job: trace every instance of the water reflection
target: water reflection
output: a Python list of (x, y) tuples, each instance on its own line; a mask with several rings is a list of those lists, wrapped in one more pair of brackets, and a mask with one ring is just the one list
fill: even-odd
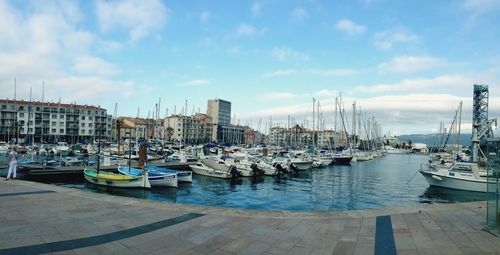
[(419, 196), (421, 203), (445, 203), (464, 202), (477, 201), (482, 200), (486, 200), (486, 193), (466, 191), (456, 190), (437, 187), (428, 187), (423, 194)]

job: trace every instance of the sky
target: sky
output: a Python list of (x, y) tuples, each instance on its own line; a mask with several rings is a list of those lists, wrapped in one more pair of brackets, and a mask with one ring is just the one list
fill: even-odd
[(14, 1), (0, 0), (0, 98), (14, 98), (14, 79), (17, 85), (17, 98), (29, 100), (31, 90), (33, 99), (57, 102), (99, 105), (112, 114), (116, 111), (118, 116), (152, 116), (156, 104), (161, 100), (160, 115), (180, 113), (187, 101), (187, 113), (206, 112), (207, 99), (219, 98), (231, 101), (235, 123), (248, 124), (263, 131), (272, 118), (273, 125), (286, 125), (289, 116), (299, 123), (312, 123), (312, 98), (320, 102), (320, 109), (328, 129), (333, 125), (334, 98), (341, 94), (348, 115), (354, 101), (368, 117), (374, 116), (387, 134), (435, 133), (441, 122), (450, 125), (460, 101), (464, 101), (462, 131), (470, 133), (473, 84), (488, 84), (490, 89), (490, 118), (497, 117), (500, 113), (500, 0), (408, 1), (373, 0), (331, 1), (308, 0), (240, 1), (162, 1), (158, 0), (90, 1)]

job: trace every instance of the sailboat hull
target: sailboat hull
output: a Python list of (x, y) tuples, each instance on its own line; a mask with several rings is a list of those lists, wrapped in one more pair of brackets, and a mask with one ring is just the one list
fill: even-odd
[(337, 165), (349, 165), (351, 161), (354, 158), (351, 156), (341, 156), (337, 157), (334, 157), (334, 163)]

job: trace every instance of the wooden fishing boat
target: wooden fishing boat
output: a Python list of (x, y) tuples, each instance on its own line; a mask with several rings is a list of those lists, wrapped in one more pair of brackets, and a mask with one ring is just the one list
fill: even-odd
[[(178, 187), (178, 182), (177, 175), (174, 173), (164, 173), (156, 171), (146, 171), (146, 172), (148, 176), (148, 180), (151, 185), (151, 186), (168, 187)], [(142, 169), (138, 169), (134, 168), (120, 166), (119, 168), (118, 166), (118, 171), (123, 174), (129, 175), (137, 177), (141, 176), (142, 177), (144, 172)]]
[(159, 167), (149, 165), (145, 167), (147, 170), (155, 172), (153, 171), (164, 173), (172, 174), (176, 174), (177, 176), (177, 181), (180, 182), (192, 182), (192, 171), (181, 170), (177, 170)]
[(89, 182), (94, 184), (111, 187), (130, 188), (150, 188), (151, 185), (148, 179), (141, 176), (136, 176), (120, 174), (112, 173), (113, 172), (100, 171), (97, 174), (97, 170), (93, 169), (85, 169), (84, 172), (85, 179)]

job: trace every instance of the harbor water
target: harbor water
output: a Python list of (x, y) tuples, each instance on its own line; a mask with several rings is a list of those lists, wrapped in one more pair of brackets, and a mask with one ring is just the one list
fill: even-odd
[(178, 188), (153, 188), (149, 190), (137, 189), (133, 190), (110, 188), (93, 185), (82, 181), (55, 183), (59, 185), (80, 189), (87, 191), (176, 203), (262, 210), (280, 210), (318, 212), (383, 208), (416, 205), (422, 203), (450, 203), (485, 200), (485, 193), (470, 192), (430, 187), (420, 174), (415, 172), (428, 161), (428, 156), (407, 154), (389, 154), (383, 157), (364, 162), (357, 162), (344, 166), (333, 166), (301, 172), (293, 176), (287, 175), (280, 177), (243, 178), (237, 182), (196, 175), (193, 175), (193, 183), (180, 183)]

